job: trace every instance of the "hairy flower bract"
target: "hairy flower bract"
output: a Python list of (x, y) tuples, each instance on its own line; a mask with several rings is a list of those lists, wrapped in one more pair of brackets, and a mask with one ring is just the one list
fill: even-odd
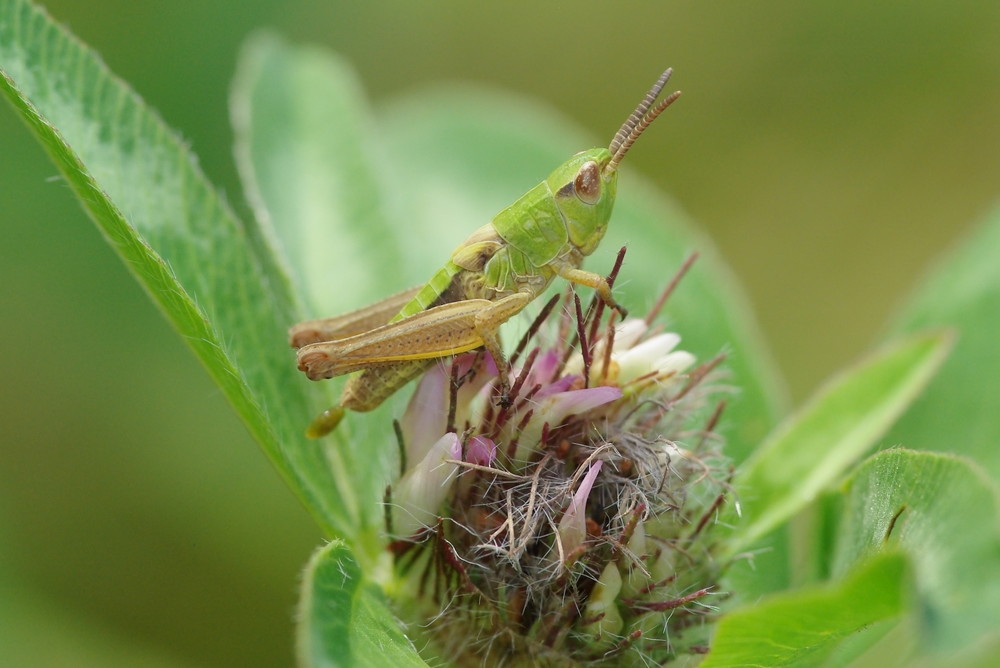
[(496, 402), (496, 365), (486, 355), (470, 353), (434, 367), (421, 380), (399, 425), (405, 471), (388, 493), (391, 546), (405, 588), (400, 597), (405, 614), (448, 659), (460, 665), (568, 665), (613, 660), (626, 663), (665, 662), (681, 654), (705, 651), (704, 622), (716, 610), (718, 569), (712, 557), (711, 520), (725, 499), (731, 470), (714, 429), (724, 405), (715, 369), (722, 357), (698, 365), (693, 355), (679, 348), (681, 337), (652, 325), (655, 316), (616, 322), (599, 301), (584, 309), (574, 294), (549, 301), (512, 356), (513, 385), (507, 402)]

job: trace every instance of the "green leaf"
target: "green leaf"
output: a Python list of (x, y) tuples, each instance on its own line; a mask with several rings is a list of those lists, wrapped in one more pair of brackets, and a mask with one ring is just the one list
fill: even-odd
[(336, 540), (320, 549), (312, 557), (306, 570), (299, 607), (298, 655), (301, 664), (314, 667), (337, 666), (394, 666), (398, 668), (426, 666), (387, 607), (379, 587), (367, 580), (346, 545)]
[(814, 665), (847, 637), (871, 624), (898, 616), (905, 610), (907, 577), (907, 560), (900, 554), (880, 554), (861, 565), (841, 581), (831, 585), (775, 595), (724, 616), (719, 623), (709, 656), (701, 665), (705, 668), (721, 668), (731, 666), (767, 666)]
[(918, 449), (949, 451), (970, 456), (984, 466), (996, 478), (1000, 479), (1000, 361), (997, 351), (997, 334), (1000, 330), (1000, 263), (996, 254), (1000, 245), (1000, 208), (996, 208), (986, 219), (983, 224), (943, 259), (915, 293), (894, 326), (893, 332), (913, 331), (931, 325), (945, 325), (957, 329), (959, 336), (954, 352), (924, 394), (915, 402), (890, 433), (891, 442)]
[(926, 384), (945, 358), (952, 342), (948, 333), (937, 332), (912, 336), (877, 352), (852, 369), (834, 378), (804, 406), (778, 428), (735, 476), (733, 484), (739, 495), (744, 521), (740, 522), (731, 506), (722, 522), (737, 524), (727, 548), (727, 558), (745, 549), (757, 540), (790, 518), (842, 475), (850, 465), (872, 447)]
[(350, 536), (365, 519), (353, 487), (359, 477), (345, 461), (335, 480), (323, 450), (302, 437), (302, 428), (320, 404), (312, 403), (286, 344), (286, 326), (302, 317), (287, 278), (254, 228), (245, 228), (208, 181), (181, 140), (126, 85), (109, 73), (98, 57), (25, 0), (0, 0), (0, 89), (47, 150), (93, 220), (205, 366), (286, 480), (326, 529)]
[[(579, 150), (607, 144), (616, 128), (608, 128), (606, 136), (594, 139), (573, 128), (572, 122), (530, 102), (494, 91), (446, 87), (422, 91), (397, 100), (381, 113), (381, 129), (390, 157), (386, 167), (398, 197), (407, 203), (406, 240), (413, 258), (422, 263), (421, 276), (428, 276), (460, 241)], [(721, 352), (728, 352), (726, 383), (741, 388), (731, 396), (722, 423), (727, 436), (727, 453), (739, 461), (746, 457), (777, 420), (783, 409), (783, 398), (772, 363), (741, 292), (709, 239), (696, 232), (674, 203), (654, 190), (624, 162), (617, 200), (608, 231), (598, 251), (586, 261), (586, 268), (602, 273), (609, 271), (619, 247), (627, 244), (629, 249), (615, 292), (634, 314), (642, 317), (689, 253), (700, 252), (699, 260), (670, 299), (665, 310), (667, 325), (685, 337), (681, 346), (706, 361)], [(646, 132), (671, 133), (669, 111)], [(621, 110), (623, 121), (634, 100), (600, 100)], [(643, 151), (641, 138), (632, 151)], [(580, 91), (580, 102), (588, 100), (587, 93)]]
[(378, 138), (361, 86), (349, 65), (330, 52), (316, 47), (293, 47), (266, 33), (251, 38), (243, 49), (233, 91), (231, 107), (236, 136), (236, 155), (248, 198), (292, 277), (298, 294), (305, 295), (308, 309), (315, 318), (331, 315), (371, 303), (398, 289), (395, 273), (406, 256), (401, 247), (405, 239), (393, 225), (380, 164)]
[[(297, 293), (305, 296), (307, 318), (329, 316), (359, 307), (406, 287), (398, 284), (400, 267), (405, 264), (400, 246), (406, 241), (392, 225), (379, 165), (378, 136), (359, 83), (348, 65), (329, 52), (316, 48), (290, 46), (273, 36), (262, 33), (249, 40), (242, 53), (231, 99), (231, 110), (236, 133), (236, 155), (245, 188), (269, 247), (292, 278)], [(391, 444), (391, 421), (382, 410), (372, 415), (350, 416), (327, 440), (331, 465), (335, 471), (349, 471), (361, 508), (357, 511), (362, 527), (379, 526), (379, 502), (388, 478), (387, 461), (396, 449), (378, 447)], [(336, 383), (312, 383), (310, 389), (324, 397), (327, 406), (335, 403)]]
[(860, 561), (885, 548), (905, 551), (912, 561), (919, 600), (918, 617), (922, 629), (920, 635), (926, 647), (941, 654), (951, 653), (996, 631), (1000, 605), (1000, 490), (980, 468), (956, 456), (900, 450), (880, 452), (862, 465), (847, 482), (847, 496), (833, 570), (843, 574)]

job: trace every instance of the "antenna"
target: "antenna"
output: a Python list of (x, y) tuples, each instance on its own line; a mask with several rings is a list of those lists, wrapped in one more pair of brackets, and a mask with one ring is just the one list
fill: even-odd
[(617, 132), (609, 147), (612, 157), (604, 171), (613, 172), (636, 140), (649, 125), (668, 107), (680, 96), (681, 91), (675, 91), (653, 106), (672, 73), (672, 68), (668, 68), (663, 73)]

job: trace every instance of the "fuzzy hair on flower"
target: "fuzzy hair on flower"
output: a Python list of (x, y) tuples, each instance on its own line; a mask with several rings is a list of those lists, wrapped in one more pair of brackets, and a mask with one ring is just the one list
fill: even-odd
[[(722, 356), (700, 365), (692, 354), (679, 348), (681, 337), (652, 325), (691, 257), (646, 318), (617, 321), (598, 299), (585, 309), (575, 293), (550, 299), (511, 357), (512, 381), (508, 402), (497, 404), (497, 366), (487, 355), (470, 353), (434, 367), (421, 379), (398, 426), (404, 460), (402, 477), (387, 493), (391, 549), (402, 584), (397, 598), (411, 626), (456, 665), (565, 665), (613, 661), (624, 664), (657, 665), (682, 655), (705, 652), (704, 622), (716, 610), (718, 568), (712, 558), (711, 521), (726, 497), (731, 470), (714, 429), (723, 409), (716, 370)], [(612, 283), (623, 259), (624, 248), (608, 280)]]

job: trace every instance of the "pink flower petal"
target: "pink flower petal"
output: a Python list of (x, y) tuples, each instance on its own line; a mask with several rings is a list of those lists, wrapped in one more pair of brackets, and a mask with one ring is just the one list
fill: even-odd
[(551, 381), (554, 374), (558, 368), (562, 357), (554, 350), (550, 350), (538, 354), (532, 368), (532, 384), (537, 383), (547, 383)]
[(564, 558), (582, 544), (586, 537), (586, 504), (596, 478), (602, 467), (603, 463), (600, 459), (591, 464), (585, 476), (558, 525), (557, 533)]
[(610, 386), (600, 386), (576, 390), (572, 390), (560, 393), (547, 397), (541, 409), (536, 415), (553, 426), (560, 424), (567, 416), (573, 414), (580, 415), (621, 398), (623, 393), (619, 388)]
[(479, 436), (474, 436), (469, 441), (466, 447), (466, 452), (465, 461), (482, 466), (489, 466), (494, 461), (496, 454), (497, 446), (495, 442), (487, 437)]
[(530, 450), (537, 446), (543, 427), (546, 423), (553, 428), (562, 424), (568, 415), (572, 414), (581, 415), (596, 408), (620, 399), (623, 395), (619, 388), (611, 386), (596, 387), (557, 393), (543, 398), (537, 404), (530, 420), (519, 433), (518, 446), (514, 458), (521, 459), (528, 457)]
[(542, 387), (535, 395), (535, 400), (569, 391), (570, 386), (571, 387), (582, 378), (578, 375), (567, 375)]

